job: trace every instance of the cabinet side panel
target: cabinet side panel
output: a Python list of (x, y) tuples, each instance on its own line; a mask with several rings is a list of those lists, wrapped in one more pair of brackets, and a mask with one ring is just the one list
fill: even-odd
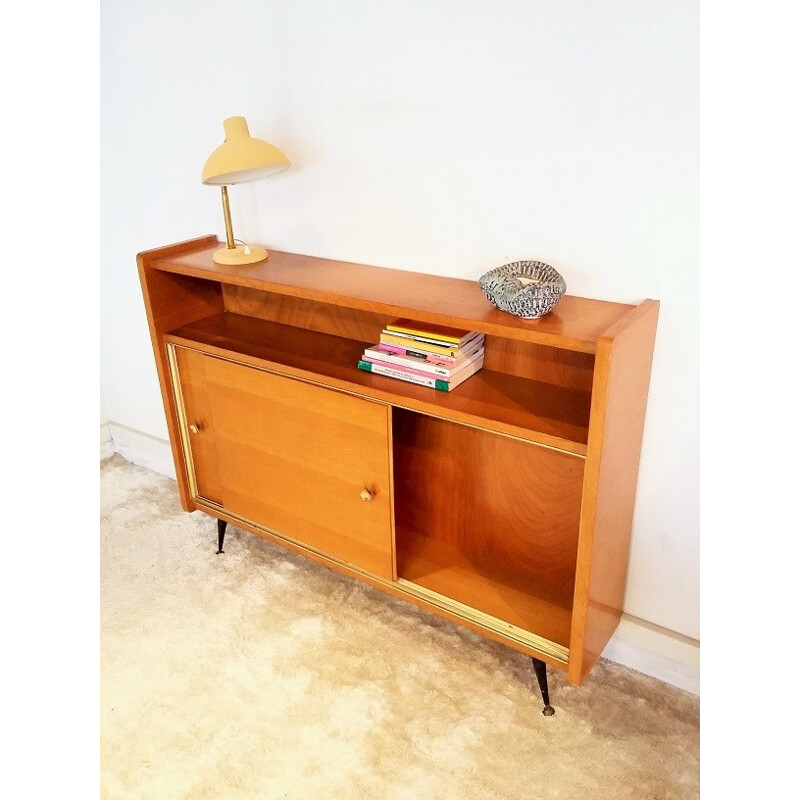
[(139, 273), (165, 413), (182, 505), (184, 509), (191, 510), (186, 467), (180, 444), (180, 433), (174, 395), (171, 384), (164, 334), (170, 330), (222, 311), (223, 301), (221, 288), (218, 283), (167, 273), (147, 266), (148, 256), (139, 256)]
[(614, 633), (621, 615), (627, 575), (631, 529), (659, 303), (648, 299), (630, 313), (629, 317), (600, 339), (597, 350), (580, 528), (570, 651), (569, 680), (576, 685), (582, 682)]

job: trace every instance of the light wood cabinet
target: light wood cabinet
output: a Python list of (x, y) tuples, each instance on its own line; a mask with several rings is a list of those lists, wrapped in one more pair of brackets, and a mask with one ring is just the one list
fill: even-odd
[[(656, 300), (630, 305), (567, 296), (542, 320), (522, 320), (491, 308), (476, 283), (272, 251), (268, 262), (237, 268), (213, 263), (216, 237), (207, 237), (139, 254), (138, 264), (175, 461), (182, 506), (228, 521), (493, 638), (567, 672), (570, 682), (582, 683), (619, 623), (626, 579), (631, 523), (658, 308)], [(451, 393), (444, 393), (357, 370), (359, 356), (389, 321), (398, 316), (485, 332), (485, 368)]]

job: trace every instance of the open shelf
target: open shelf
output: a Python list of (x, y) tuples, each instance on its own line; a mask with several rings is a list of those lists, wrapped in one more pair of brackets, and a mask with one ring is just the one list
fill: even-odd
[[(396, 563), (397, 577), (568, 648), (571, 627), (584, 462), (569, 455), (400, 409), (392, 410)], [(479, 470), (464, 469), (471, 464), (481, 465)]]
[(361, 371), (356, 365), (366, 347), (375, 344), (228, 312), (222, 312), (169, 331), (165, 339), (222, 357), (235, 357), (241, 361), (390, 403), (396, 406), (506, 434), (580, 455), (586, 455), (591, 393), (483, 369), (448, 393)]
[(440, 541), (399, 528), (397, 532), (397, 562), (398, 577), (525, 630), (534, 631), (544, 638), (568, 648), (572, 618), (571, 598), (554, 596), (544, 587), (539, 587), (530, 579), (468, 558), (456, 548)]

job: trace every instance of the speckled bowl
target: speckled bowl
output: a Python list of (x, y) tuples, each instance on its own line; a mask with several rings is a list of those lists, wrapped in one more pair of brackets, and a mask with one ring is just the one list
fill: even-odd
[(479, 284), (485, 296), (497, 308), (522, 318), (533, 319), (541, 317), (550, 312), (558, 301), (566, 292), (566, 283), (563, 277), (550, 265), (537, 261), (516, 261), (486, 272), (479, 280)]

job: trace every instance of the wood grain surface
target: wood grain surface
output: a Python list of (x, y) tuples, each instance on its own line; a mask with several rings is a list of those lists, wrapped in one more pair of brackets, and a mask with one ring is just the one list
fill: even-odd
[[(212, 419), (207, 428), (191, 438), (193, 443), (212, 438), (217, 463), (209, 476), (199, 474), (209, 461), (195, 458), (199, 487), (202, 481), (217, 481), (223, 507), (246, 518), (389, 581), (393, 575), (390, 505), (388, 406), (364, 400), (191, 351), (181, 353), (181, 366), (192, 365), (191, 376), (205, 378), (204, 401)], [(367, 502), (360, 495), (365, 489), (371, 497)]]
[(202, 497), (224, 506), (224, 494), (219, 473), (219, 460), (216, 448), (215, 428), (206, 373), (207, 358), (198, 353), (182, 348), (175, 348), (175, 355), (177, 363), (177, 373), (174, 378), (179, 384), (179, 390), (185, 412), (187, 428), (181, 431), (184, 441), (184, 446), (188, 451), (195, 478), (197, 493)]
[[(570, 615), (573, 594), (584, 460), (453, 423), (395, 410), (393, 420), (398, 575), (473, 607), (568, 646)], [(551, 621), (541, 618), (540, 611), (551, 606), (561, 609)], [(532, 598), (530, 605), (522, 601), (524, 594)]]
[(601, 338), (597, 352), (589, 444), (585, 472), (568, 679), (577, 684), (584, 679), (615, 631), (621, 617), (627, 574), (631, 531), (646, 407), (659, 306), (658, 301), (646, 300)]

